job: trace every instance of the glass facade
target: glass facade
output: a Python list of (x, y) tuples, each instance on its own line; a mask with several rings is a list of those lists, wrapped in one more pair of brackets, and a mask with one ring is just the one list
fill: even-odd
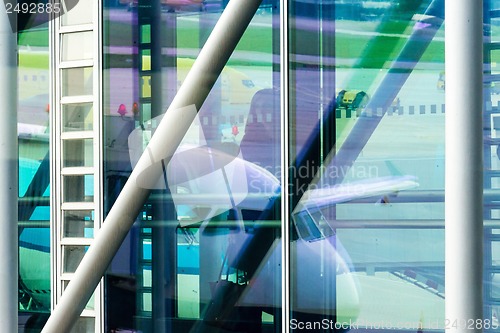
[(289, 130), (290, 173), (289, 177), (292, 188), (290, 200), (292, 231), (296, 231), (296, 245), (291, 244), (291, 327), (299, 329), (313, 328), (326, 331), (347, 327), (366, 329), (443, 329), (444, 307), (444, 241), (443, 224), (437, 225), (431, 222), (443, 219), (444, 203), (417, 199), (420, 194), (444, 188), (444, 93), (436, 88), (436, 81), (444, 67), (443, 40), (443, 3), (406, 1), (388, 2), (362, 1), (340, 5), (326, 4), (316, 6), (297, 1), (291, 3), (290, 58), (290, 94), (291, 100)]
[[(143, 331), (160, 332), (185, 331), (215, 326), (235, 330), (259, 331), (264, 327), (279, 332), (280, 314), (281, 270), (279, 264), (279, 248), (271, 246), (280, 234), (280, 207), (277, 199), (279, 192), (280, 146), (279, 67), (272, 63), (279, 56), (279, 4), (267, 3), (261, 6), (214, 86), (177, 151), (165, 167), (162, 184), (154, 187), (148, 200), (106, 276), (108, 297), (107, 329), (130, 328)], [(125, 5), (110, 6), (105, 9), (105, 84), (109, 87), (104, 96), (105, 110), (105, 206), (109, 209), (129, 176), (130, 172), (179, 88), (184, 82), (191, 67), (223, 10), (224, 4), (220, 2), (204, 3), (190, 0), (184, 4), (167, 1), (155, 4), (148, 1), (131, 2)], [(267, 262), (263, 276), (257, 284), (265, 288), (251, 286), (251, 276)], [(249, 298), (237, 305), (235, 295), (245, 290)], [(224, 309), (228, 297), (235, 303), (232, 312)], [(252, 249), (253, 256), (249, 257), (245, 248)], [(124, 293), (123, 286), (135, 286)], [(272, 256), (272, 261), (264, 261), (265, 256)], [(222, 319), (219, 315), (221, 311), (226, 313)]]
[[(49, 47), (47, 26), (19, 33), (19, 98), (18, 121), (19, 143), (19, 314), (26, 332), (39, 331), (58, 297), (68, 284), (143, 154), (151, 156), (152, 165), (134, 180), (149, 195), (104, 276), (103, 284), (87, 305), (73, 332), (279, 332), (390, 331), (402, 332), (443, 331), (454, 324), (445, 320), (445, 239), (444, 235), (445, 137), (445, 114), (444, 29), (444, 0), (294, 1), (263, 0), (214, 84), (210, 87), (211, 76), (191, 94), (196, 97), (208, 88), (209, 92), (173, 156), (157, 156), (147, 146), (179, 90), (193, 80), (190, 70), (224, 14), (238, 11), (224, 0), (105, 0), (100, 11), (89, 1), (81, 0), (74, 10), (62, 15), (57, 24), (55, 52)], [(484, 329), (499, 332), (499, 213), (497, 193), (499, 185), (498, 49), (500, 1), (484, 0), (484, 292)], [(49, 76), (55, 79), (55, 106), (49, 106)], [(50, 215), (49, 189), (61, 211)], [(55, 73), (49, 74), (49, 54), (57, 54)], [(151, 169), (161, 170), (159, 179), (150, 180)], [(51, 269), (55, 270), (57, 295), (51, 282)], [(54, 107), (58, 113), (49, 127), (49, 114)], [(51, 140), (59, 140), (49, 155), (49, 131)], [(60, 261), (51, 264), (51, 250)], [(173, 133), (180, 124), (167, 124)], [(49, 187), (51, 169), (56, 181)], [(102, 37), (102, 50), (95, 45)]]
[(49, 225), (50, 215), (50, 206), (49, 197), (50, 193), (49, 122), (49, 59), (48, 24), (33, 27), (28, 23), (25, 30), (18, 33), (18, 110), (17, 114), (18, 142), (19, 198), (18, 209), (19, 243), (19, 273), (18, 277), (19, 293), (19, 322), (24, 324), (27, 333), (30, 329), (38, 332), (51, 311), (51, 294), (50, 229)]

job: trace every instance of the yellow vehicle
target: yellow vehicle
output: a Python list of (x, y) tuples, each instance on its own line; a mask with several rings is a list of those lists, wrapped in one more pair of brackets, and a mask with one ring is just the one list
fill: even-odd
[(368, 94), (366, 92), (359, 90), (342, 90), (338, 93), (336, 101), (337, 103), (337, 108), (343, 108), (351, 110), (355, 110), (359, 108), (364, 108), (368, 104), (369, 98)]
[[(337, 92), (336, 104), (336, 108), (339, 109), (356, 110), (365, 108), (370, 100), (370, 96), (365, 92), (361, 90), (341, 90)], [(396, 97), (392, 102), (390, 107), (395, 108), (399, 108), (401, 102), (399, 97)]]

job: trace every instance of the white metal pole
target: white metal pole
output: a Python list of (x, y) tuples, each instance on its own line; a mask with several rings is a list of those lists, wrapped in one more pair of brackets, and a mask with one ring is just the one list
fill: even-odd
[(6, 13), (5, 6), (7, 1), (0, 6), (0, 49), (3, 53), (0, 57), (0, 76), (2, 84), (0, 90), (0, 101), (2, 101), (4, 115), (0, 132), (0, 198), (2, 217), (1, 221), (0, 244), (0, 326), (2, 332), (17, 332), (18, 328), (18, 247), (18, 205), (17, 201), (18, 193), (17, 105), (17, 37), (15, 16), (11, 17)]
[(483, 18), (483, 0), (445, 0), (445, 40), (446, 104), (445, 199), (445, 296), (446, 332), (482, 332), (482, 319), (483, 228), (483, 199), (482, 90), (483, 80), (482, 76), (483, 42), (482, 24)]
[(88, 250), (42, 331), (44, 333), (68, 333), (91, 296), (112, 259), (135, 220), (147, 198), (150, 191), (142, 182), (147, 171), (147, 178), (154, 183), (161, 176), (161, 168), (148, 168), (154, 163), (173, 155), (211, 89), (259, 6), (262, 0), (231, 0), (219, 20), (171, 104), (148, 145), (104, 222), (93, 243)]

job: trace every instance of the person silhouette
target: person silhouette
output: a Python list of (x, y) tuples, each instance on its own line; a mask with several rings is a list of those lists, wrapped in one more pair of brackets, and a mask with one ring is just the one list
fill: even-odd
[(252, 99), (243, 137), (240, 144), (240, 148), (243, 158), (248, 161), (257, 164), (275, 175), (279, 178), (280, 158), (280, 138), (279, 115), (280, 108), (279, 101), (279, 91), (271, 89), (263, 89), (256, 92)]

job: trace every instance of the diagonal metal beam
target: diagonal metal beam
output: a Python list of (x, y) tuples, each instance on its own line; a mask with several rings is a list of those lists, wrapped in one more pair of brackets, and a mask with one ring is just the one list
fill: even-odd
[(89, 248), (70, 282), (42, 331), (44, 333), (64, 333), (69, 332), (83, 310), (111, 261), (134, 222), (151, 190), (142, 181), (156, 182), (161, 174), (161, 168), (150, 168), (155, 162), (173, 155), (215, 82), (254, 15), (262, 0), (231, 0), (219, 20), (167, 111), (146, 149), (141, 157), (99, 231), (93, 243)]

